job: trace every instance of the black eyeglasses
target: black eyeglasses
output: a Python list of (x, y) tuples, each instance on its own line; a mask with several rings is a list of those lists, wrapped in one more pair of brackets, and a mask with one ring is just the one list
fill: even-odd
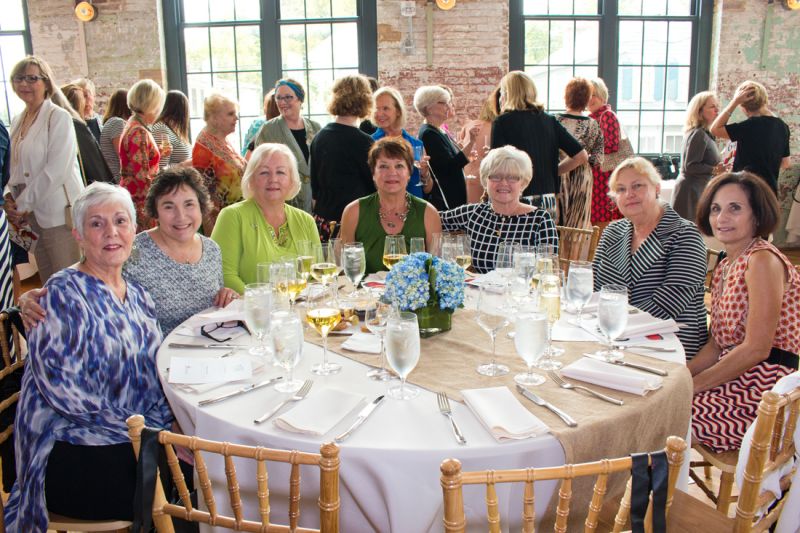
[(24, 82), (30, 84), (34, 84), (40, 80), (44, 80), (48, 79), (47, 77), (34, 75), (18, 75), (11, 78), (14, 82), (19, 84)]
[(296, 97), (293, 95), (286, 95), (282, 96), (275, 96), (275, 100), (278, 102), (288, 102), (293, 101)]
[[(202, 326), (200, 331), (201, 335), (213, 341), (213, 342), (222, 343), (230, 341), (233, 337), (229, 336), (225, 338), (219, 338), (216, 336), (228, 334), (237, 327), (243, 327), (249, 334), (249, 330), (244, 322), (240, 320), (236, 321), (232, 321), (221, 323), (211, 324)], [(220, 330), (222, 330), (215, 336), (211, 334)]]

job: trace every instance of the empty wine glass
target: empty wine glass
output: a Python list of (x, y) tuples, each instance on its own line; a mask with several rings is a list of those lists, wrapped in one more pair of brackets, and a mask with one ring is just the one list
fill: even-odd
[(511, 242), (500, 242), (495, 255), (495, 270), (500, 276), (506, 285), (510, 284), (511, 280), (514, 275), (514, 255), (518, 253), (521, 249), (521, 245), (519, 243)]
[(249, 350), (251, 354), (265, 357), (269, 355), (271, 350), (266, 343), (266, 338), (269, 332), (270, 326), (270, 315), (272, 308), (272, 286), (268, 283), (253, 283), (245, 286), (244, 298), (245, 316), (245, 320), (252, 337), (253, 343)]
[(490, 336), (492, 344), (492, 361), (487, 364), (482, 364), (477, 367), (477, 372), (482, 375), (489, 376), (501, 376), (507, 374), (509, 370), (507, 366), (495, 363), (496, 351), (496, 339), (498, 332), (508, 325), (509, 321), (505, 306), (505, 287), (497, 284), (482, 284), (479, 289), (476, 319), (479, 325)]
[(389, 271), (394, 265), (400, 261), (407, 255), (405, 237), (402, 235), (387, 235), (384, 242), (383, 263)]
[(363, 244), (359, 242), (346, 243), (342, 250), (342, 262), (344, 274), (354, 287), (354, 291), (358, 290), (359, 285), (365, 273), (366, 265), (365, 252)]
[(552, 273), (550, 274), (542, 274), (540, 280), (538, 288), (539, 296), (539, 304), (541, 311), (547, 316), (547, 344), (546, 355), (539, 363), (539, 367), (546, 370), (554, 370), (562, 367), (562, 363), (553, 360), (553, 357), (555, 349), (552, 345), (552, 331), (553, 325), (557, 322), (560, 317), (561, 299), (561, 285), (559, 276)]
[(620, 285), (603, 285), (599, 295), (598, 318), (598, 324), (601, 331), (605, 336), (610, 347), (606, 350), (598, 352), (604, 359), (610, 362), (621, 360), (623, 355), (614, 341), (621, 336), (627, 326), (628, 312), (628, 290), (626, 286)]
[(284, 369), (286, 374), (286, 379), (276, 385), (275, 389), (281, 392), (296, 392), (302, 385), (303, 381), (293, 379), (293, 369), (298, 364), (302, 351), (304, 341), (302, 324), (297, 314), (291, 311), (272, 311), (271, 318), (270, 334), (272, 341), (273, 353), (276, 364)]
[(406, 384), (407, 377), (416, 366), (420, 355), (420, 340), (417, 315), (410, 312), (393, 313), (387, 320), (386, 329), (386, 351), (388, 363), (401, 379), (400, 385), (389, 388), (388, 393), (391, 397), (400, 400), (411, 400), (419, 394), (419, 389)]
[(411, 237), (409, 243), (409, 253), (411, 254), (425, 252), (426, 250), (425, 245), (425, 241), (424, 237)]
[(386, 369), (385, 333), (387, 321), (393, 310), (391, 304), (381, 302), (378, 299), (374, 304), (366, 309), (365, 316), (365, 323), (370, 332), (379, 337), (381, 345), (380, 360), (380, 368), (370, 370), (366, 375), (374, 380), (385, 381), (391, 380), (393, 377), (392, 373)]
[(528, 372), (515, 375), (514, 382), (524, 386), (533, 386), (540, 385), (546, 381), (542, 375), (533, 372), (534, 367), (546, 350), (547, 342), (547, 316), (541, 313), (522, 312), (516, 315), (514, 343), (518, 354), (528, 366)]
[(565, 293), (567, 305), (577, 310), (576, 324), (580, 325), (582, 316), (583, 309), (587, 303), (591, 300), (593, 289), (593, 271), (591, 262), (581, 261), (571, 261), (568, 273)]
[(307, 320), (322, 337), (323, 341), (323, 363), (312, 366), (311, 372), (318, 375), (326, 375), (338, 373), (341, 369), (341, 364), (328, 362), (327, 338), (329, 333), (341, 320), (341, 313), (336, 303), (333, 291), (330, 287), (320, 284), (313, 284), (308, 286), (308, 307), (306, 315)]

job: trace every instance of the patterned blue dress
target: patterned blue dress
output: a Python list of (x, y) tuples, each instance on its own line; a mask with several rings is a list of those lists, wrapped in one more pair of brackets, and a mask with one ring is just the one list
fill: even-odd
[(162, 339), (151, 298), (141, 286), (134, 282), (128, 282), (126, 299), (122, 303), (100, 279), (68, 267), (54, 275), (45, 283), (48, 290), (41, 303), (46, 311), (45, 321), (32, 331), (29, 337), (30, 354), (24, 375), (15, 424), (15, 443), (18, 479), (13, 488), (5, 510), (6, 527), (9, 532), (45, 532), (48, 524), (44, 482), (48, 458), (56, 440), (78, 445), (100, 446), (128, 442), (126, 419), (133, 414), (143, 414), (151, 427), (168, 428), (173, 418), (158, 379), (155, 356)]

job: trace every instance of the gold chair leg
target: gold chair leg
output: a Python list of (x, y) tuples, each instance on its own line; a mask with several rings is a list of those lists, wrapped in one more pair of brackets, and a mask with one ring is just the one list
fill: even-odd
[(706, 479), (709, 480), (711, 479), (711, 469), (710, 465), (706, 465), (705, 467), (704, 465), (704, 474)]
[(734, 474), (727, 472), (721, 472), (720, 481), (720, 487), (718, 495), (717, 510), (726, 515), (727, 515), (730, 504), (732, 500), (731, 495), (734, 478)]

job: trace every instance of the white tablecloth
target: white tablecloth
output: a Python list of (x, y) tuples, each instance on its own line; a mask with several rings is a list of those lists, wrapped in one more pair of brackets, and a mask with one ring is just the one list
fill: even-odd
[[(424, 390), (415, 400), (406, 401), (385, 400), (362, 427), (341, 445), (340, 492), (341, 500), (340, 523), (342, 532), (422, 532), (442, 530), (442, 500), (439, 465), (446, 458), (457, 457), (467, 470), (553, 466), (563, 464), (565, 457), (559, 442), (552, 436), (498, 444), (465, 405), (451, 401), (454, 415), (469, 444), (460, 447), (455, 441), (446, 418), (439, 413), (434, 393)], [(208, 439), (313, 452), (318, 452), (322, 442), (330, 441), (354, 420), (355, 414), (346, 418), (329, 433), (317, 438), (286, 432), (268, 423), (257, 426), (252, 421), (287, 396), (270, 387), (202, 408), (196, 407), (199, 400), (217, 395), (225, 389), (199, 394), (183, 392), (167, 382), (166, 373), (171, 355), (222, 355), (224, 350), (169, 349), (168, 342), (185, 342), (186, 338), (172, 335), (166, 339), (158, 355), (159, 370), (166, 395), (184, 432)], [(369, 401), (386, 392), (387, 384), (366, 379), (367, 366), (331, 353), (330, 358), (344, 366), (340, 374), (326, 377), (312, 376), (309, 367), (321, 359), (322, 349), (307, 343), (295, 375), (301, 379), (314, 378), (314, 388), (331, 386), (364, 394)], [(519, 484), (497, 486), (504, 528), (519, 530), (523, 486)], [(313, 469), (305, 468), (302, 474), (301, 526), (318, 527), (317, 495), (318, 476)], [(272, 518), (285, 523), (287, 503), (283, 495), (288, 489), (288, 469), (269, 464)], [(485, 530), (485, 489), (479, 485), (463, 489), (469, 529)], [(255, 476), (250, 462), (250, 469), (241, 468), (238, 477), (250, 519), (256, 519)], [(220, 512), (229, 512), (222, 460), (208, 461)], [(536, 515), (542, 517), (556, 486), (555, 481), (536, 484)], [(683, 361), (683, 351), (674, 335), (668, 340), (680, 350), (673, 354), (658, 354), (664, 360)], [(266, 373), (255, 376), (252, 381), (259, 381), (282, 372), (270, 366)], [(613, 406), (609, 405), (609, 416), (613, 415)]]

